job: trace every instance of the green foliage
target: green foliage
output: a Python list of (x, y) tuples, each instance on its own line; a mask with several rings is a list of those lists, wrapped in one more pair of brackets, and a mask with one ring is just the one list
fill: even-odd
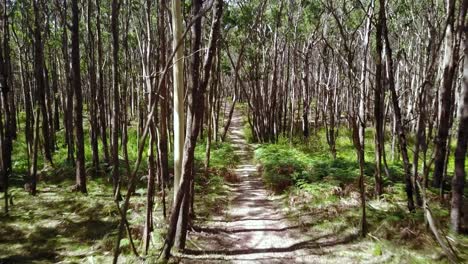
[[(256, 159), (262, 164), (263, 176), (266, 183), (273, 189), (280, 192), (294, 184), (319, 182), (326, 178), (337, 183), (350, 183), (357, 179), (359, 172), (359, 167), (353, 155), (351, 157), (345, 156), (339, 156), (336, 160), (326, 153), (325, 143), (312, 136), (309, 143), (298, 145), (290, 145), (282, 139), (278, 144), (266, 144), (262, 145), (256, 150), (255, 155)], [(369, 176), (373, 174), (374, 165), (371, 163), (366, 163), (365, 173)]]
[[(54, 165), (49, 165), (44, 160), (43, 155), (39, 155), (38, 164), (38, 194), (33, 199), (23, 188), (23, 184), (28, 181), (28, 156), (23, 127), (19, 127), (18, 138), (14, 141), (13, 156), (13, 174), (10, 179), (11, 187), (9, 192), (13, 202), (9, 216), (0, 215), (0, 243), (5, 244), (0, 249), (0, 262), (25, 263), (35, 262), (48, 263), (61, 261), (75, 263), (92, 260), (98, 263), (110, 263), (115, 242), (119, 216), (112, 194), (112, 184), (109, 177), (113, 167), (100, 162), (99, 171), (95, 174), (91, 159), (91, 148), (89, 140), (89, 123), (85, 121), (85, 154), (88, 179), (88, 195), (71, 192), (74, 181), (75, 170), (73, 164), (67, 161), (67, 150), (63, 128), (56, 132), (56, 148), (53, 159)], [(212, 142), (211, 169), (208, 175), (197, 174), (195, 188), (197, 193), (195, 204), (198, 215), (207, 217), (212, 216), (214, 212), (221, 212), (228, 202), (227, 197), (228, 186), (225, 184), (224, 173), (237, 164), (239, 159), (230, 143)], [(136, 245), (140, 245), (145, 218), (146, 188), (145, 174), (147, 169), (147, 145), (143, 153), (143, 161), (138, 174), (139, 178), (135, 194), (132, 198), (129, 210), (128, 218)], [(152, 236), (155, 248), (160, 248), (164, 235), (161, 201), (159, 195), (155, 200), (155, 211), (153, 216), (156, 226)], [(131, 167), (136, 159), (139, 136), (134, 123), (128, 127), (128, 156)], [(128, 238), (123, 238), (122, 243), (122, 260), (126, 263), (140, 263), (130, 258), (131, 250)], [(205, 143), (198, 142), (196, 150), (196, 163), (199, 169), (205, 158)], [(120, 169), (122, 173), (122, 187), (125, 191), (127, 179), (126, 163), (121, 153), (120, 160)], [(172, 153), (169, 153), (169, 167), (173, 166)], [(20, 113), (18, 117), (24, 125), (24, 113)], [(167, 196), (169, 200), (172, 195), (168, 191)], [(102, 150), (101, 141), (98, 149)]]
[[(234, 150), (232, 145), (228, 142), (211, 142), (210, 168), (214, 169), (229, 168), (233, 168), (239, 161), (239, 157), (234, 154)], [(198, 167), (202, 168), (206, 157), (206, 143), (205, 139), (201, 139), (197, 144), (195, 151), (195, 157)]]
[(373, 253), (374, 256), (381, 256), (382, 254), (382, 245), (380, 243), (376, 243), (374, 246)]

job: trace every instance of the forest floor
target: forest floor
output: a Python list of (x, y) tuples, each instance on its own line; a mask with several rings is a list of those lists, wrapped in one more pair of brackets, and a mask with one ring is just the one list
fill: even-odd
[[(379, 200), (372, 197), (372, 178), (367, 179), (368, 194), (367, 218), (370, 230), (366, 239), (359, 236), (360, 214), (360, 201), (356, 181), (356, 166), (353, 150), (346, 136), (340, 137), (340, 150), (349, 152), (349, 158), (343, 157), (333, 160), (312, 149), (320, 147), (320, 142), (312, 140), (299, 146), (290, 143), (264, 144), (248, 144), (248, 130), (244, 129), (245, 118), (240, 107), (235, 110), (229, 142), (213, 144), (209, 175), (197, 174), (196, 183), (195, 209), (197, 216), (188, 237), (187, 248), (183, 253), (175, 253), (170, 262), (191, 263), (436, 263), (448, 263), (431, 233), (425, 229), (422, 210), (409, 215), (405, 207), (404, 185), (397, 179), (386, 187), (384, 196)], [(118, 212), (112, 197), (112, 188), (109, 178), (109, 169), (103, 168), (98, 175), (89, 176), (88, 195), (71, 192), (74, 176), (73, 167), (57, 160), (55, 167), (46, 166), (40, 171), (39, 194), (32, 198), (22, 187), (22, 174), (19, 167), (26, 158), (22, 156), (21, 142), (17, 142), (15, 158), (15, 180), (10, 192), (14, 201), (9, 215), (0, 214), (0, 263), (110, 263), (119, 219)], [(146, 183), (143, 179), (138, 186), (130, 207), (128, 218), (135, 243), (141, 253), (141, 233), (144, 223), (146, 195)], [(166, 221), (162, 215), (161, 202), (158, 198), (154, 214), (155, 229), (149, 254), (145, 263), (157, 263), (160, 249), (164, 240)], [(309, 166), (305, 174), (313, 176), (307, 182), (290, 186), (278, 194), (273, 192), (266, 176), (279, 176), (286, 174), (289, 181), (294, 176), (291, 171), (299, 170), (303, 163)], [(131, 254), (129, 241), (126, 237), (122, 242), (122, 253), (118, 263), (142, 263)], [(468, 259), (468, 235), (456, 240), (457, 252), (464, 260)], [(449, 212), (434, 199), (431, 204), (437, 219), (447, 222)], [(201, 141), (195, 154), (197, 167), (203, 166), (206, 145)], [(67, 155), (64, 147), (56, 152), (57, 159)], [(137, 145), (137, 136), (130, 138), (130, 145)], [(166, 208), (172, 208), (169, 200)], [(307, 144), (302, 150), (298, 147)]]
[[(230, 183), (230, 194), (229, 203), (223, 213), (209, 219), (197, 219), (194, 226), (194, 230), (190, 232), (187, 249), (182, 253), (177, 253), (174, 261), (182, 263), (338, 263), (372, 263), (393, 262), (398, 263), (401, 259), (394, 259), (391, 249), (383, 253), (380, 247), (376, 250), (375, 241), (359, 238), (357, 225), (350, 225), (342, 222), (334, 223), (333, 218), (338, 212), (335, 207), (325, 206), (317, 207), (314, 213), (305, 213), (298, 211), (291, 211), (289, 207), (284, 205), (284, 197), (272, 194), (265, 186), (257, 171), (257, 166), (254, 161), (254, 146), (247, 143), (243, 133), (243, 121), (241, 113), (236, 109), (231, 129), (230, 139), (234, 146), (236, 152), (240, 157), (240, 162), (235, 171), (238, 183)], [(359, 204), (357, 199), (342, 202), (355, 210)]]

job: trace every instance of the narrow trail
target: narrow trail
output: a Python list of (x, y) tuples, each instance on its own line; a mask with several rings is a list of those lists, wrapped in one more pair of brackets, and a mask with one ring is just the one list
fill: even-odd
[(196, 232), (190, 232), (187, 247), (184, 253), (177, 256), (177, 260), (181, 263), (318, 263), (332, 263), (338, 261), (327, 248), (350, 242), (350, 237), (339, 238), (331, 232), (325, 233), (311, 230), (312, 223), (303, 223), (300, 217), (288, 217), (282, 208), (278, 197), (269, 194), (265, 187), (253, 161), (253, 147), (246, 142), (242, 130), (243, 125), (241, 114), (237, 109), (233, 117), (230, 138), (235, 147), (236, 154), (240, 156), (240, 163), (235, 170), (239, 178), (239, 183), (231, 184), (230, 202), (224, 214), (201, 222), (196, 222)]

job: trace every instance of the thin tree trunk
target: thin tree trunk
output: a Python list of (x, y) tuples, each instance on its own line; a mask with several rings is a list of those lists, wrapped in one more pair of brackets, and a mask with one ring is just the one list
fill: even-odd
[[(460, 110), (457, 146), (455, 152), (455, 174), (452, 180), (452, 195), (450, 216), (451, 228), (455, 233), (461, 233), (461, 220), (463, 212), (463, 203), (464, 205), (463, 196), (466, 177), (466, 168), (465, 164), (468, 142), (468, 28), (464, 24), (460, 29), (465, 38), (464, 41), (464, 67), (463, 74), (462, 91), (460, 99), (460, 104), (459, 106)], [(462, 9), (466, 10), (468, 3), (468, 1), (464, 0), (462, 5)]]
[(101, 28), (100, 15), (101, 17), (100, 6), (100, 0), (96, 0), (96, 6), (97, 10), (96, 19), (97, 35), (98, 57), (97, 65), (99, 76), (99, 80), (97, 92), (97, 97), (99, 112), (100, 133), (101, 137), (104, 156), (104, 161), (108, 164), (110, 160), (109, 155), (107, 136), (106, 108), (104, 98), (104, 82), (103, 59), (103, 53)]
[(380, 0), (380, 25), (382, 28), (383, 36), (383, 40), (377, 40), (380, 41), (385, 41), (385, 50), (387, 63), (388, 75), (388, 86), (391, 93), (391, 97), (392, 101), (395, 121), (395, 126), (398, 137), (400, 149), (402, 156), (405, 175), (405, 180), (407, 199), (407, 205), (410, 212), (414, 211), (413, 188), (411, 173), (411, 167), (407, 150), (407, 142), (405, 128), (404, 130), (400, 106), (399, 105), (398, 96), (395, 88), (394, 69), (392, 51), (388, 35), (388, 30), (386, 22), (385, 5), (385, 0)]
[(383, 33), (382, 20), (384, 18), (382, 12), (385, 11), (380, 8), (379, 16), (380, 16), (378, 21), (379, 25), (376, 26), (376, 57), (375, 66), (376, 70), (375, 77), (374, 102), (374, 116), (375, 136), (374, 140), (375, 146), (376, 166), (375, 175), (375, 194), (379, 197), (382, 193), (382, 158), (384, 150), (384, 110), (383, 108), (384, 104), (383, 95), (384, 97), (383, 88), (383, 75), (382, 54), (383, 48), (382, 37)]
[(94, 41), (95, 39), (94, 32), (92, 29), (91, 18), (94, 14), (93, 1), (89, 1), (87, 9), (87, 21), (88, 41), (89, 49), (88, 47), (89, 83), (90, 97), (89, 106), (89, 110), (91, 130), (90, 132), (92, 155), (92, 159), (95, 172), (97, 174), (99, 167), (99, 160), (98, 137), (99, 132), (97, 116), (98, 117), (97, 111), (98, 99), (96, 97), (97, 84), (96, 67), (95, 50)]
[[(68, 46), (67, 13), (67, 1), (63, 1), (63, 9), (61, 13), (61, 21), (63, 29), (62, 38), (62, 50), (64, 61), (65, 85), (66, 94), (66, 98), (64, 108), (64, 120), (65, 132), (67, 144), (67, 159), (70, 163), (75, 164), (74, 153), (73, 126), (73, 90), (71, 86), (69, 53)], [(59, 6), (62, 4), (58, 1), (57, 5)]]
[[(455, 0), (448, 0), (447, 13), (447, 26), (445, 36), (445, 50), (444, 59), (443, 82), (441, 88), (440, 95), (439, 126), (437, 131), (437, 135), (435, 143), (435, 155), (433, 181), (433, 187), (439, 188), (443, 185), (442, 181), (446, 166), (447, 144), (451, 123), (450, 121), (453, 114), (454, 104), (452, 96), (453, 90), (453, 83), (457, 69), (460, 40), (457, 36), (455, 26)], [(464, 24), (465, 11), (460, 18), (460, 23)]]
[(77, 147), (76, 156), (76, 184), (75, 188), (83, 193), (87, 193), (86, 184), (85, 158), (84, 147), (83, 117), (83, 105), (81, 84), (79, 38), (79, 17), (78, 0), (72, 0), (71, 6), (72, 10), (72, 23), (71, 30), (72, 52), (72, 85), (74, 93), (74, 124), (76, 147)]
[(120, 104), (119, 81), (120, 76), (119, 75), (119, 20), (120, 0), (112, 0), (112, 17), (111, 21), (112, 43), (113, 48), (112, 53), (113, 62), (112, 65), (112, 94), (113, 98), (112, 113), (112, 164), (113, 168), (112, 172), (113, 186), (114, 195), (116, 199), (120, 199), (120, 196), (118, 188), (120, 184), (119, 161), (119, 143), (120, 113)]
[[(168, 129), (167, 125), (169, 106), (169, 93), (167, 87), (167, 83), (164, 77), (162, 84), (160, 92), (161, 96), (160, 103), (160, 115), (159, 124), (160, 126), (158, 140), (158, 149), (160, 165), (161, 183), (163, 185), (169, 181), (168, 149)], [(161, 71), (163, 68), (166, 64), (166, 40), (165, 17), (165, 12), (166, 4), (165, 0), (160, 0), (159, 5), (159, 24), (158, 22), (159, 29), (160, 53), (159, 57), (160, 59)], [(162, 185), (161, 187), (163, 190), (164, 188)]]
[(174, 93), (173, 91), (174, 103), (173, 108), (174, 112), (173, 116), (174, 120), (174, 185), (173, 191), (174, 195), (174, 201), (175, 201), (180, 184), (182, 172), (182, 164), (185, 133), (184, 97), (184, 62), (183, 58), (184, 54), (184, 46), (182, 43), (178, 49), (177, 47), (182, 36), (182, 22), (181, 3), (177, 0), (172, 0), (172, 15), (173, 37), (173, 48), (175, 51), (175, 55), (173, 59), (174, 66), (173, 67), (173, 79)]
[[(169, 257), (171, 249), (175, 239), (177, 247), (183, 249), (185, 246), (186, 233), (188, 225), (188, 221), (190, 200), (190, 195), (189, 191), (191, 182), (193, 179), (194, 154), (197, 138), (200, 130), (200, 126), (204, 111), (204, 94), (210, 78), (212, 62), (216, 52), (217, 44), (220, 32), (220, 28), (222, 11), (222, 0), (216, 0), (213, 9), (213, 17), (209, 42), (203, 65), (203, 77), (199, 72), (199, 66), (200, 62), (196, 55), (193, 56), (192, 66), (193, 90), (189, 97), (189, 106), (186, 141), (184, 147), (183, 171), (181, 187), (177, 193), (174, 202), (174, 208), (172, 212), (170, 225), (168, 234), (166, 238), (166, 243), (163, 251), (165, 260)], [(194, 40), (192, 48), (201, 46), (196, 44), (197, 40), (201, 42), (201, 21), (196, 20), (192, 29)], [(201, 2), (194, 2), (193, 11), (194, 17), (200, 17)]]
[(0, 156), (1, 176), (2, 178), (0, 183), (4, 193), (4, 211), (7, 215), (9, 210), (8, 205), (8, 198), (9, 178), (12, 172), (12, 154), (13, 146), (12, 141), (14, 137), (14, 128), (12, 125), (12, 115), (16, 114), (12, 111), (10, 102), (9, 94), (12, 89), (10, 78), (10, 72), (8, 66), (10, 58), (8, 31), (8, 22), (6, 0), (3, 3), (2, 21), (3, 35), (0, 41), (1, 48), (0, 55), (0, 73), (2, 90), (1, 88), (1, 96), (2, 110), (4, 111), (5, 119), (4, 124), (0, 113)]
[(34, 51), (35, 57), (34, 63), (35, 67), (35, 76), (37, 88), (37, 102), (41, 108), (42, 116), (42, 132), (44, 143), (44, 153), (46, 160), (50, 163), (52, 163), (52, 154), (50, 148), (50, 136), (49, 129), (48, 114), (46, 102), (46, 96), (45, 91), (46, 87), (44, 67), (44, 55), (42, 38), (41, 33), (41, 21), (39, 8), (39, 4), (37, 0), (33, 0), (34, 20), (35, 27), (34, 30), (35, 47)]
[(35, 121), (34, 127), (35, 131), (34, 140), (33, 153), (33, 157), (32, 166), (29, 171), (29, 172), (31, 179), (31, 184), (29, 187), (31, 195), (35, 196), (37, 191), (37, 162), (38, 158), (39, 138), (40, 134), (39, 131), (40, 131), (39, 127), (40, 113), (39, 115), (40, 110), (39, 106), (36, 106), (35, 117), (34, 119)]

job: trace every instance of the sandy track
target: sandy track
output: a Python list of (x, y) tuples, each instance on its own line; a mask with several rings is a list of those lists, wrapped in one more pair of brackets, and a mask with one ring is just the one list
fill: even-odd
[(208, 221), (196, 222), (196, 231), (189, 232), (189, 239), (187, 248), (184, 253), (176, 255), (176, 261), (183, 263), (318, 263), (334, 263), (337, 259), (324, 257), (330, 253), (327, 248), (348, 242), (352, 237), (337, 238), (331, 234), (315, 233), (309, 232), (310, 224), (298, 223), (297, 219), (288, 218), (282, 210), (278, 200), (267, 191), (257, 171), (256, 166), (253, 162), (253, 149), (246, 141), (242, 132), (242, 117), (237, 110), (234, 115), (229, 139), (234, 143), (236, 153), (240, 156), (240, 162), (235, 171), (241, 181), (231, 185), (230, 203), (223, 216), (217, 216)]

